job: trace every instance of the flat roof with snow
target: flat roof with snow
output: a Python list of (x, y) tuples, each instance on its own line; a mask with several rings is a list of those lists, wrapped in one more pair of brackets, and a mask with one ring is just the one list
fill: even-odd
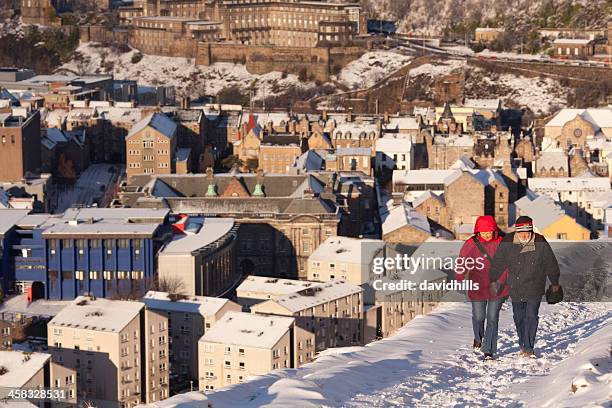
[(64, 308), (49, 322), (49, 326), (68, 327), (95, 331), (112, 332), (119, 332), (136, 317), (145, 306), (143, 302), (115, 300), (100, 298), (93, 299), (89, 297), (79, 296), (70, 304)]
[(210, 217), (203, 219), (201, 229), (195, 234), (175, 235), (173, 239), (162, 250), (160, 255), (169, 254), (188, 254), (201, 249), (210, 244), (222, 238), (232, 230), (235, 224), (234, 219), (226, 218), (214, 218)]
[(211, 328), (206, 331), (200, 342), (228, 344), (253, 348), (270, 349), (286, 334), (295, 321), (293, 317), (286, 317), (265, 315), (237, 312), (228, 312)]
[(189, 313), (196, 313), (205, 316), (214, 316), (224, 306), (230, 301), (224, 298), (197, 296), (188, 296), (185, 298), (174, 300), (170, 300), (168, 292), (148, 291), (142, 299), (142, 301), (149, 309)]
[(310, 259), (318, 261), (340, 262), (358, 264), (364, 264), (368, 265), (376, 254), (386, 246), (385, 242), (381, 240), (371, 239), (362, 239), (338, 236), (333, 236), (325, 240), (312, 254)]
[(0, 387), (5, 387), (18, 388), (22, 387), (36, 374), (40, 371), (51, 358), (51, 354), (41, 353), (26, 353), (19, 351), (0, 351), (0, 365), (8, 371), (0, 376)]
[(246, 277), (242, 283), (236, 289), (238, 297), (243, 297), (250, 298), (254, 296), (259, 299), (259, 295), (266, 295), (266, 298), (270, 298), (274, 296), (280, 296), (297, 292), (319, 283), (317, 282), (302, 280), (286, 279), (251, 275)]
[(583, 178), (565, 177), (560, 177), (556, 178), (552, 177), (537, 177), (528, 179), (528, 185), (531, 190), (538, 191), (542, 191), (544, 190), (562, 192), (567, 191), (593, 190), (600, 191), (608, 191), (611, 187), (609, 178), (605, 177), (587, 177)]
[[(279, 297), (275, 297), (270, 300), (285, 308), (290, 312), (295, 313), (313, 307), (362, 292), (363, 290), (360, 286), (341, 280), (333, 280), (328, 282), (318, 283), (294, 293), (287, 294)], [(255, 311), (264, 304), (259, 304), (252, 307), (252, 310)]]

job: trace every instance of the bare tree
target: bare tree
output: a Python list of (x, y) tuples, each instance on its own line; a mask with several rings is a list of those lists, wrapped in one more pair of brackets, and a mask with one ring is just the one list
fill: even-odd
[(163, 277), (158, 277), (156, 281), (153, 286), (156, 290), (163, 292), (167, 292), (170, 299), (173, 300), (177, 300), (182, 299), (186, 297), (185, 290), (185, 286), (184, 282), (180, 277), (172, 276), (161, 276)]

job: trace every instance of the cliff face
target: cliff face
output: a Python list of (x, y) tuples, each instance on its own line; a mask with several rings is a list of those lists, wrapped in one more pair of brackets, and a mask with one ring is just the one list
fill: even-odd
[(369, 11), (371, 16), (398, 21), (399, 30), (434, 35), (438, 35), (480, 26), (515, 28), (570, 27), (604, 28), (612, 13), (612, 1), (608, 0), (442, 0), (361, 0), (361, 4)]

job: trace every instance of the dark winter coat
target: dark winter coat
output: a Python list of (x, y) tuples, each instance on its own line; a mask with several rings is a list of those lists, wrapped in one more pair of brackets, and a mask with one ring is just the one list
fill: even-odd
[(495, 254), (491, 268), (490, 277), (491, 282), (498, 281), (507, 266), (509, 272), (507, 282), (510, 286), (510, 297), (515, 301), (539, 300), (544, 295), (547, 276), (552, 285), (558, 285), (560, 272), (558, 263), (549, 244), (543, 236), (536, 233), (534, 238), (535, 250), (521, 253), (522, 246), (518, 243), (514, 243), (515, 233), (509, 233), (504, 237)]

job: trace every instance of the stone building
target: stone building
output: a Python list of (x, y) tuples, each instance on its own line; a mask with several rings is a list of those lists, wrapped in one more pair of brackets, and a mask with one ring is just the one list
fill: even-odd
[[(325, 238), (337, 234), (341, 223), (350, 222), (350, 210), (346, 204), (337, 200), (337, 190), (324, 191), (331, 177), (328, 173), (318, 177), (311, 175), (288, 175), (224, 173), (214, 175), (210, 169), (205, 175), (173, 175), (152, 177), (143, 175), (133, 177), (132, 184), (119, 194), (122, 204), (136, 207), (168, 207), (175, 213), (232, 218), (240, 224), (237, 245), (237, 266), (241, 274), (252, 273), (266, 276), (305, 277), (305, 263), (308, 256)], [(371, 209), (376, 207), (370, 202)]]
[(553, 41), (552, 48), (555, 56), (557, 57), (575, 59), (586, 59), (594, 55), (595, 49), (594, 41), (589, 39), (569, 39), (559, 38)]
[(175, 172), (175, 155), (177, 143), (177, 124), (163, 114), (157, 113), (153, 113), (134, 125), (128, 134), (125, 139), (126, 153), (126, 168), (128, 179), (136, 174), (169, 174)]
[(556, 114), (545, 124), (544, 131), (544, 137), (542, 143), (542, 150), (547, 150), (553, 148), (559, 148), (563, 149), (567, 152), (573, 147), (585, 148), (588, 140), (603, 138), (612, 138), (612, 109), (608, 107), (604, 108), (590, 109), (563, 109)]
[[(143, 18), (160, 20), (162, 16), (168, 21), (175, 19), (217, 22), (215, 38), (219, 37), (231, 42), (254, 45), (269, 45), (295, 47), (313, 47), (320, 43), (345, 44), (351, 42), (356, 35), (366, 33), (365, 16), (357, 4), (328, 2), (324, 1), (309, 2), (297, 0), (271, 1), (215, 0), (211, 1), (197, 0), (161, 0), (156, 2), (144, 0), (136, 0), (131, 7), (120, 8), (120, 15), (123, 21), (138, 25)], [(147, 27), (149, 39), (154, 37), (157, 26)], [(187, 41), (198, 36), (189, 34)], [(181, 23), (173, 25), (181, 26)]]
[(474, 38), (476, 42), (489, 43), (494, 41), (501, 37), (504, 33), (506, 31), (502, 28), (477, 27), (475, 31), (475, 38)]

